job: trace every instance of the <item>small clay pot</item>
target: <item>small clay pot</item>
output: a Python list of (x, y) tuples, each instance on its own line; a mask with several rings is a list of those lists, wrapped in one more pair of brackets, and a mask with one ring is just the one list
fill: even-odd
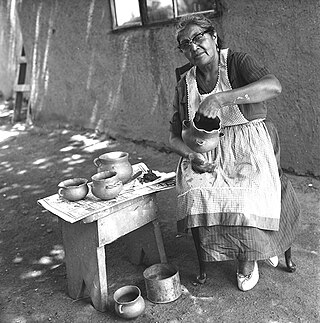
[(145, 308), (145, 302), (141, 294), (140, 289), (136, 286), (125, 286), (118, 289), (114, 294), (115, 307), (115, 311), (119, 317), (126, 319), (132, 319), (136, 318), (144, 312)]
[(115, 198), (121, 191), (123, 187), (122, 183), (119, 179), (117, 172), (113, 171), (103, 171), (96, 174), (91, 177), (92, 181), (92, 194), (97, 197), (104, 200), (109, 200)]
[(64, 198), (70, 201), (77, 201), (82, 199), (85, 198), (89, 190), (88, 185), (88, 180), (84, 178), (72, 178), (74, 179), (70, 179), (60, 182), (58, 185), (59, 189), (58, 192), (59, 196)]
[(108, 171), (115, 171), (123, 184), (127, 183), (131, 178), (133, 172), (133, 168), (128, 159), (130, 155), (126, 152), (118, 151), (112, 151), (114, 152), (109, 152), (99, 156), (92, 161), (97, 168), (97, 172)]

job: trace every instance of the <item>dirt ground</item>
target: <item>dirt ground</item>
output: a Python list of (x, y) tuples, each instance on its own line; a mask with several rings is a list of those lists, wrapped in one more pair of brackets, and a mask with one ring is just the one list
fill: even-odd
[(88, 298), (76, 300), (70, 298), (67, 293), (67, 280), (60, 224), (57, 218), (37, 204), (37, 200), (56, 193), (58, 183), (64, 179), (77, 176), (89, 178), (96, 172), (92, 160), (107, 150), (121, 150), (129, 152), (132, 165), (143, 160), (150, 168), (168, 172), (175, 170), (178, 156), (138, 143), (110, 138), (95, 138), (93, 133), (81, 130), (37, 127), (27, 130), (24, 124), (11, 125), (7, 114), (0, 117), (0, 202), (1, 221), (0, 234), (0, 323), (70, 322), (74, 323), (123, 322), (116, 315), (113, 307), (112, 296), (116, 289), (125, 285), (138, 285), (146, 302), (146, 311), (134, 322), (242, 322), (255, 323), (320, 322), (319, 311), (319, 249), (320, 181), (315, 178), (288, 174), (296, 190), (302, 208), (301, 227), (293, 247), (293, 258), (298, 268), (295, 273), (288, 273), (285, 269), (284, 258), (281, 254), (278, 268), (272, 268), (263, 262), (259, 262), (260, 281), (253, 290), (245, 293), (238, 290), (236, 283), (235, 265), (230, 262), (213, 263), (208, 266), (208, 279), (206, 285), (199, 285), (194, 282), (198, 267), (191, 235), (177, 235), (174, 216), (176, 207), (174, 189), (157, 194), (161, 225), (168, 261), (178, 267), (182, 286), (182, 295), (178, 300), (167, 304), (155, 304), (147, 300), (142, 272), (147, 266), (131, 264), (122, 237), (106, 248), (107, 257), (110, 301), (107, 312), (101, 313), (94, 309)]

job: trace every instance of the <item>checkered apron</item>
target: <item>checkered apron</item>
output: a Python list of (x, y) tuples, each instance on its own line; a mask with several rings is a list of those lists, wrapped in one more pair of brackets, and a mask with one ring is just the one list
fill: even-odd
[[(266, 127), (262, 119), (248, 121), (243, 115), (237, 105), (222, 107), (218, 113), (221, 122), (224, 135), (216, 149), (204, 154), (208, 161), (216, 163), (216, 167), (214, 173), (204, 173), (200, 174), (193, 171), (189, 159), (181, 158), (177, 171), (178, 211), (178, 220), (184, 220), (186, 228), (201, 226), (207, 227), (220, 225), (227, 226), (256, 227), (260, 229), (277, 231), (279, 227), (281, 206), (281, 187), (277, 165), (271, 140)], [(201, 102), (207, 95), (233, 89), (228, 79), (227, 64), (227, 50), (222, 50), (220, 56), (219, 72), (217, 84), (210, 94), (202, 95), (198, 92), (196, 77), (196, 66), (189, 70), (186, 76), (188, 99), (188, 114), (191, 121)]]

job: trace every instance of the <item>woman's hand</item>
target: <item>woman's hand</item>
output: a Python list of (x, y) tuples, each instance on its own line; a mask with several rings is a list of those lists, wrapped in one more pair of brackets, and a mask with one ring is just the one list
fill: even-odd
[(204, 156), (200, 153), (194, 153), (196, 152), (188, 154), (188, 157), (191, 163), (192, 168), (195, 172), (200, 173), (209, 172), (213, 172), (215, 168), (215, 165), (211, 163), (208, 162)]
[(203, 115), (208, 118), (215, 118), (217, 115), (218, 110), (220, 109), (222, 105), (219, 99), (219, 96), (215, 94), (212, 94), (208, 96), (200, 103), (198, 110), (198, 114), (199, 113)]

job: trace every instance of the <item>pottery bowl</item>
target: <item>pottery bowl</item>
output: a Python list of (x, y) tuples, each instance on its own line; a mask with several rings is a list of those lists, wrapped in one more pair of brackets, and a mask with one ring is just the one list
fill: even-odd
[(82, 199), (85, 198), (88, 193), (89, 190), (88, 185), (88, 180), (84, 178), (71, 178), (73, 179), (68, 179), (63, 181), (58, 184), (59, 189), (58, 192), (59, 196), (64, 198), (70, 201), (77, 201)]
[(109, 200), (115, 198), (121, 191), (123, 187), (123, 184), (119, 179), (117, 172), (113, 171), (101, 171), (103, 172), (99, 172), (91, 177), (92, 181), (92, 194), (97, 197), (104, 200)]
[(141, 294), (141, 290), (136, 286), (130, 285), (128, 286), (124, 286), (120, 288), (114, 293), (115, 311), (118, 316), (122, 318), (130, 320), (136, 318), (140, 315), (145, 311), (145, 302)]

